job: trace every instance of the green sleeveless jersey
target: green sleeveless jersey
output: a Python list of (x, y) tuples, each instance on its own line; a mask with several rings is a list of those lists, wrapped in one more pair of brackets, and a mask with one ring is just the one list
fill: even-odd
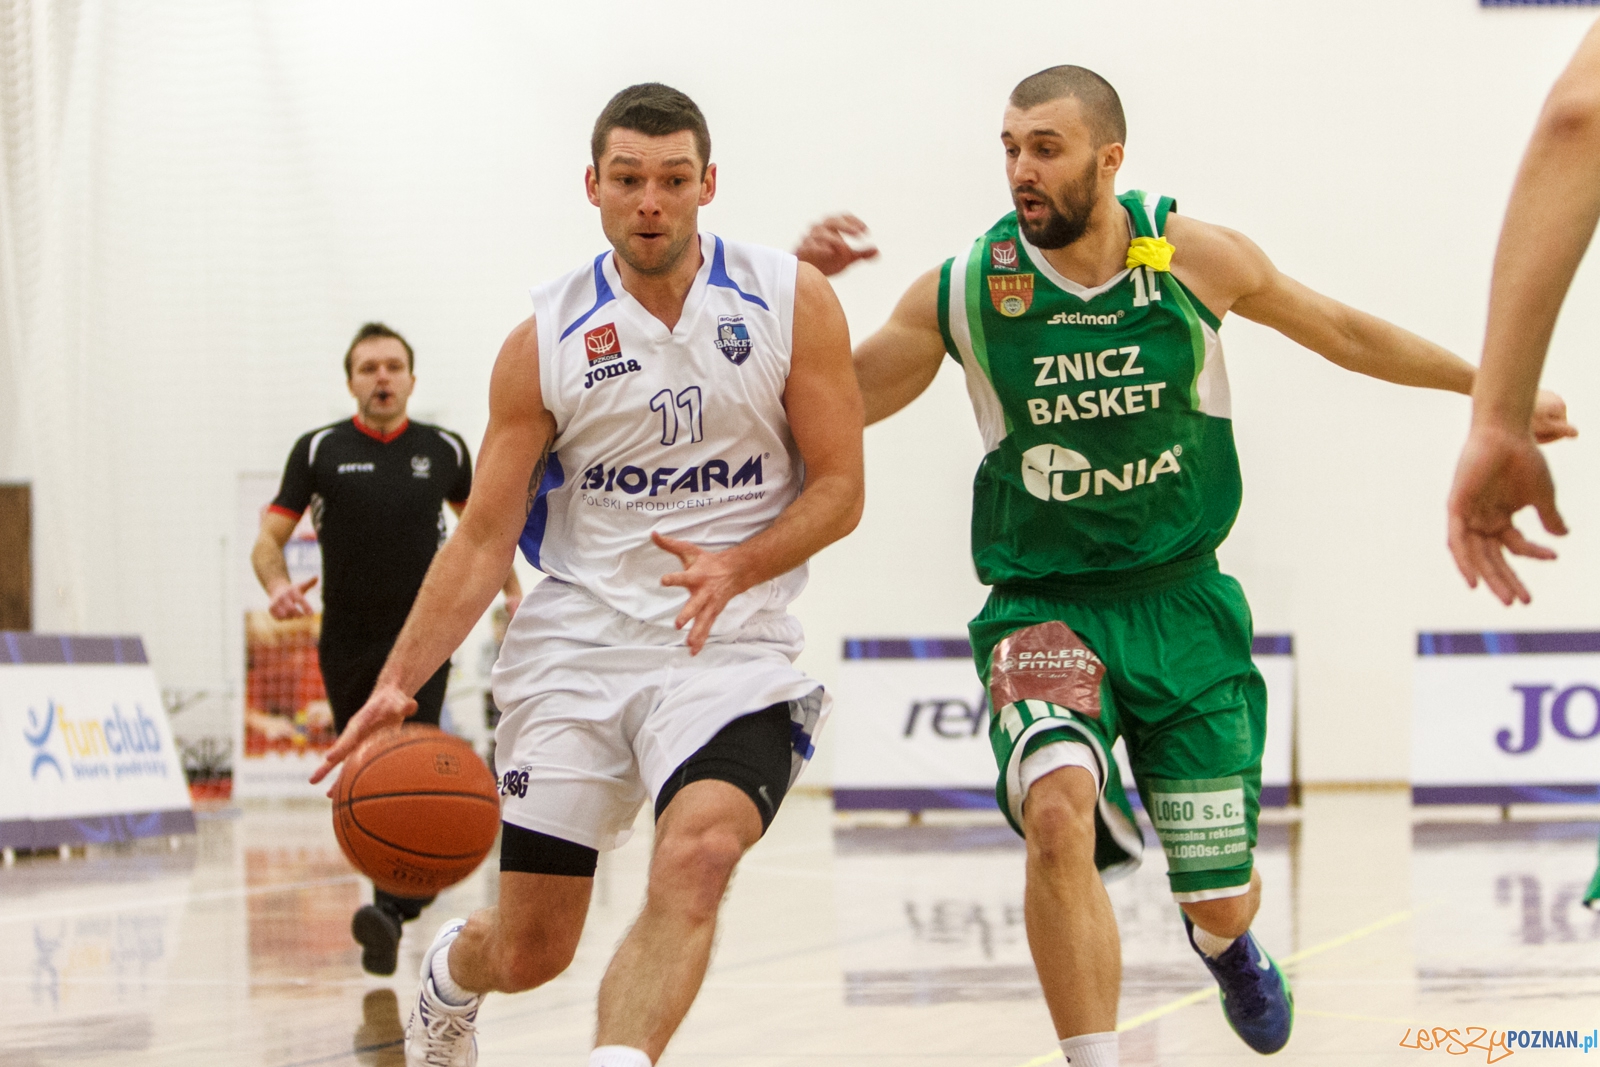
[[(1232, 432), (1230, 398), (1216, 318), (1167, 270), (1133, 266), (1092, 290), (1061, 276), (1022, 235), (1012, 212), (940, 270), (939, 319), (947, 350), (963, 367), (986, 452), (973, 483), (972, 549), (979, 578), (986, 584), (1108, 580), (1212, 552), (1226, 538), (1241, 504), (1242, 484)], [(1135, 237), (1160, 238), (1175, 201), (1133, 190), (1119, 197)]]

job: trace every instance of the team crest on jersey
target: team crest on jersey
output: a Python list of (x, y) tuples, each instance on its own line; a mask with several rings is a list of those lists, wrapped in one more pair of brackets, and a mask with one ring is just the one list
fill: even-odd
[(1005, 317), (1020, 317), (1028, 311), (1032, 303), (1034, 292), (1034, 276), (1031, 272), (1012, 275), (988, 276), (988, 282), (992, 304)]
[(1018, 265), (1018, 254), (1016, 242), (1008, 240), (1004, 241), (993, 242), (990, 246), (991, 267), (996, 270), (1015, 271)]
[(615, 325), (608, 324), (588, 331), (584, 336), (588, 361), (590, 365), (621, 357), (622, 353)]
[(425, 455), (414, 455), (411, 459), (410, 463), (414, 477), (422, 478), (426, 478), (430, 477), (431, 467), (431, 458)]
[(718, 317), (717, 334), (714, 343), (720, 352), (735, 366), (742, 365), (750, 355), (752, 348), (747, 326), (742, 315), (723, 315)]

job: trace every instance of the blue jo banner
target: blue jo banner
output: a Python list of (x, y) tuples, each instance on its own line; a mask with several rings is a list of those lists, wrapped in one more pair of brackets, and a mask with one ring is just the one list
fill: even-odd
[(139, 638), (64, 636), (0, 632), (0, 782), (0, 848), (51, 848), (64, 844), (99, 843), (193, 831), (195, 825), (185, 778), (153, 672)]
[(1417, 803), (1487, 803), (1600, 801), (1600, 632), (1420, 633), (1415, 667), (1412, 761), (1413, 795)]
[[(989, 701), (974, 668), (968, 639), (953, 637), (846, 639), (830, 725), (836, 748), (833, 780), (836, 809), (920, 810), (993, 807), (997, 772), (988, 737)], [(1285, 635), (1257, 635), (1252, 655), (1268, 689), (1268, 724), (1263, 766), (1262, 805), (1281, 806), (1288, 803), (1292, 778), (1295, 685), (1292, 637)], [(1134, 793), (1123, 744), (1119, 739), (1115, 751), (1123, 766), (1123, 779), (1131, 797)]]

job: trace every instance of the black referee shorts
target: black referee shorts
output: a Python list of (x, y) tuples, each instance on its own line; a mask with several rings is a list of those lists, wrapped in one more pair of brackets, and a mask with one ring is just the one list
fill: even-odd
[[(394, 638), (381, 641), (339, 638), (324, 631), (318, 647), (320, 667), (327, 697), (331, 707), (337, 731), (341, 733), (349, 721), (369, 698), (393, 644)], [(416, 714), (407, 721), (438, 726), (451, 665), (448, 661), (414, 694), (419, 706)]]

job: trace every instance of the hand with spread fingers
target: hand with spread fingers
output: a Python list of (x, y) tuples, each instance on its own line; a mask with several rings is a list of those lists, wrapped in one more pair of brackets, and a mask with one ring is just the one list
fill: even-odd
[(323, 761), (309, 779), (313, 785), (320, 782), (367, 739), (383, 730), (399, 726), (417, 710), (417, 702), (394, 685), (385, 685), (380, 681), (367, 701), (344, 728), (334, 746), (327, 751)]
[(1561, 536), (1568, 531), (1556, 507), (1554, 486), (1546, 461), (1531, 435), (1510, 435), (1488, 427), (1475, 427), (1462, 451), (1449, 499), (1449, 546), (1460, 572), (1473, 589), (1482, 579), (1503, 603), (1530, 602), (1531, 596), (1504, 556), (1504, 551), (1529, 558), (1554, 560), (1555, 551), (1528, 540), (1512, 522), (1516, 512), (1527, 506), (1534, 506), (1546, 531)]
[(657, 546), (677, 556), (683, 565), (683, 570), (665, 575), (661, 580), (661, 585), (682, 587), (689, 592), (689, 601), (674, 621), (675, 629), (691, 626), (686, 643), (694, 655), (703, 649), (717, 618), (732, 598), (750, 586), (743, 579), (732, 550), (717, 552), (705, 550), (691, 543), (652, 532), (651, 537)]
[(814, 266), (825, 276), (835, 276), (857, 261), (876, 257), (879, 251), (871, 242), (866, 224), (852, 214), (842, 214), (829, 217), (812, 226), (794, 251), (797, 258)]

